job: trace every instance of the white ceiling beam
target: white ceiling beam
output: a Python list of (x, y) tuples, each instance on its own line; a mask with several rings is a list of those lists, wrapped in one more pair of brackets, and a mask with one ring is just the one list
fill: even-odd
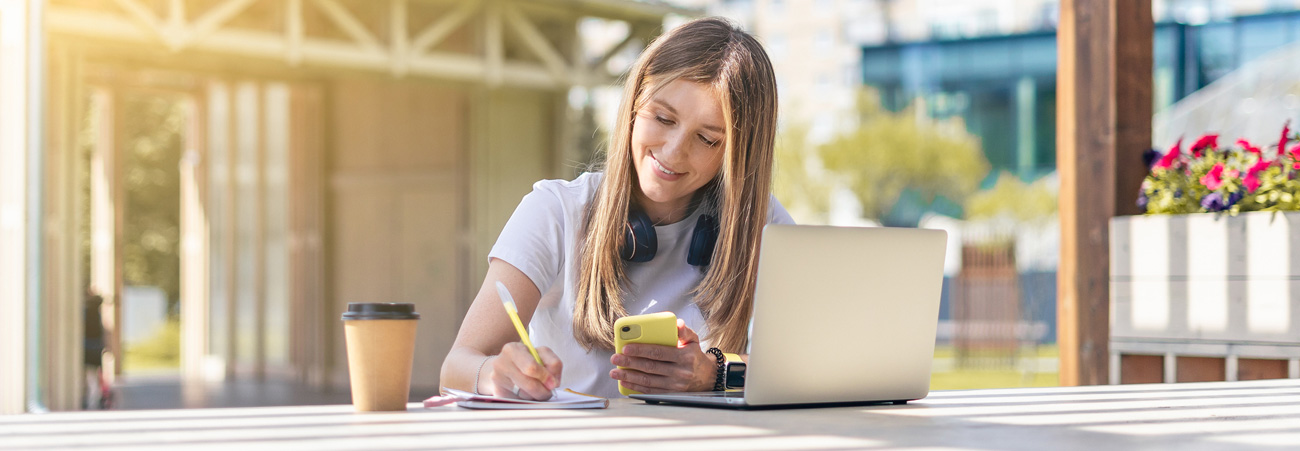
[(210, 9), (200, 17), (186, 30), (178, 44), (183, 47), (208, 35), (245, 10), (257, 0), (228, 0)]
[(303, 19), (303, 9), (302, 0), (288, 0), (286, 14), (286, 21), (285, 36), (287, 44), (285, 51), (286, 60), (290, 66), (298, 66), (302, 60), (302, 45), (305, 35)]
[(415, 54), (426, 53), (459, 27), (480, 8), (481, 3), (470, 1), (465, 1), (441, 19), (425, 28), (412, 40), (410, 53)]
[(522, 39), (524, 45), (536, 56), (541, 59), (544, 64), (560, 82), (569, 83), (572, 79), (569, 69), (562, 56), (552, 46), (547, 38), (526, 18), (514, 7), (504, 7), (503, 11), (506, 19), (510, 22), (514, 30)]
[(628, 34), (623, 40), (609, 48), (602, 56), (591, 65), (591, 68), (607, 72), (604, 66), (618, 53), (626, 46), (639, 36), (636, 35), (638, 30), (635, 25), (628, 23)]
[(174, 29), (179, 29), (183, 27), (185, 22), (184, 18), (185, 16), (184, 0), (171, 0), (169, 6), (169, 17), (168, 26)]
[[(116, 42), (156, 44), (156, 36), (118, 15), (52, 6), (47, 11), (47, 30), (52, 33)], [(189, 46), (190, 50), (276, 61), (282, 61), (290, 44), (283, 34), (249, 30), (221, 29), (213, 32), (208, 37)], [(302, 43), (302, 64), (323, 68), (344, 68), (384, 73), (391, 69), (391, 61), (386, 53), (372, 51), (354, 44), (307, 37)], [(482, 56), (435, 52), (409, 57), (409, 75), (450, 80), (468, 83), (483, 83), (488, 77), (488, 64)], [(503, 61), (498, 69), (499, 83), (534, 89), (554, 89), (567, 87), (556, 81), (548, 69), (536, 64)]]
[(115, 0), (115, 3), (135, 22), (155, 36), (161, 43), (174, 50), (176, 49), (174, 39), (163, 29), (163, 25), (160, 19), (150, 10), (136, 0)]
[(384, 52), (383, 47), (374, 35), (344, 7), (335, 0), (316, 0), (315, 4), (342, 31), (350, 37), (357, 43), (376, 52)]
[(407, 28), (407, 0), (390, 0), (390, 17), (390, 59), (392, 63), (391, 73), (398, 78), (405, 75), (408, 69), (409, 51), (409, 36)]
[(485, 7), (484, 18), (485, 47), (484, 56), (487, 66), (486, 81), (489, 86), (494, 87), (498, 86), (503, 82), (504, 50), (504, 28), (502, 22), (500, 3), (492, 2)]

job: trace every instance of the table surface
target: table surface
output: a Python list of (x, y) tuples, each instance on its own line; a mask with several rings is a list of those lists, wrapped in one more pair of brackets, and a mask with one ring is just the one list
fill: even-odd
[(614, 400), (606, 410), (485, 411), (448, 406), (428, 409), (413, 403), (406, 412), (354, 414), (351, 405), (170, 410), (74, 412), (0, 416), (0, 448), (116, 448), (325, 449), (547, 448), (559, 449), (658, 448), (677, 449), (856, 449), (873, 448), (980, 449), (1104, 449), (1295, 449), (1300, 446), (1300, 379), (1260, 381), (952, 391), (933, 392), (929, 397), (906, 405), (743, 411), (652, 405), (628, 399)]

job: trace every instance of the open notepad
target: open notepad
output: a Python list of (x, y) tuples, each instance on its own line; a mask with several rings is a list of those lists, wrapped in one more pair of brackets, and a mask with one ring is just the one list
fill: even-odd
[(609, 399), (579, 393), (567, 389), (554, 391), (551, 399), (547, 401), (533, 401), (476, 394), (443, 387), (444, 395), (436, 396), (427, 399), (423, 402), (425, 407), (435, 407), (455, 403), (461, 407), (476, 409), (580, 409), (603, 408), (608, 407)]

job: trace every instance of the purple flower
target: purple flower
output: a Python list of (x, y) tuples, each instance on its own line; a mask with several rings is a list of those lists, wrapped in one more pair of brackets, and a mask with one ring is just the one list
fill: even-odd
[(1203, 198), (1200, 205), (1206, 210), (1210, 212), (1220, 212), (1226, 210), (1237, 203), (1244, 197), (1240, 191), (1231, 193), (1226, 199), (1221, 193), (1217, 192), (1211, 193)]
[(1222, 211), (1227, 208), (1225, 201), (1220, 193), (1216, 192), (1213, 192), (1203, 198), (1200, 205), (1206, 210), (1210, 212), (1217, 212)]
[(1143, 152), (1142, 156), (1144, 164), (1148, 169), (1148, 170), (1152, 169), (1154, 164), (1159, 160), (1161, 156), (1161, 152), (1154, 148), (1150, 148)]

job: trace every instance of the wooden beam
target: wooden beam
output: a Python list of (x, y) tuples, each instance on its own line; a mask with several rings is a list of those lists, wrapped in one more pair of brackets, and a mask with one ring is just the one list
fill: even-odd
[(487, 5), (485, 10), (483, 31), (484, 47), (483, 51), (486, 68), (486, 85), (494, 88), (500, 86), (503, 80), (503, 70), (505, 55), (501, 6), (494, 2)]
[(286, 32), (285, 36), (286, 46), (286, 60), (290, 66), (298, 66), (302, 61), (302, 49), (305, 33), (303, 19), (303, 9), (302, 0), (288, 0), (286, 15)]
[(170, 35), (164, 28), (162, 21), (150, 10), (136, 0), (114, 0), (121, 10), (126, 12), (133, 21), (137, 23), (140, 27), (150, 31), (159, 41), (170, 48), (175, 49), (174, 37)]
[(383, 53), (384, 49), (375, 36), (354, 16), (344, 7), (335, 0), (317, 0), (315, 4), (338, 28), (350, 37), (360, 46), (376, 53)]
[[(540, 65), (528, 62), (504, 61), (504, 45), (501, 41), (502, 25), (499, 15), (496, 24), (491, 55), (499, 55), (490, 61), (484, 55), (471, 55), (437, 51), (410, 56), (407, 75), (476, 83), (482, 83), (486, 80), (517, 87), (546, 89), (560, 87), (549, 70)], [(47, 19), (48, 30), (63, 35), (137, 44), (151, 44), (155, 39), (143, 29), (123, 19), (110, 15), (65, 8), (53, 8)], [(291, 44), (284, 34), (238, 29), (218, 29), (206, 38), (192, 43), (185, 49), (239, 57), (283, 61), (290, 52)], [(392, 63), (388, 53), (368, 50), (356, 44), (304, 37), (296, 51), (303, 63), (330, 70), (347, 68), (371, 71), (391, 71)], [(496, 71), (496, 77), (490, 76), (491, 71)]]
[(569, 70), (564, 58), (550, 43), (546, 36), (516, 9), (512, 7), (503, 6), (504, 17), (513, 28), (514, 32), (520, 37), (520, 41), (536, 56), (540, 59), (557, 80), (557, 84), (568, 84), (570, 80)]
[(390, 44), (391, 49), (390, 56), (392, 63), (392, 74), (399, 78), (405, 76), (408, 70), (409, 50), (409, 36), (407, 28), (407, 5), (406, 0), (390, 0), (389, 12)]
[(1115, 191), (1115, 215), (1136, 215), (1144, 213), (1136, 204), (1138, 192), (1148, 170), (1142, 160), (1143, 151), (1152, 146), (1153, 88), (1153, 15), (1150, 1), (1132, 1), (1122, 0), (1116, 2), (1115, 21), (1115, 61), (1112, 71), (1115, 81), (1116, 116)]
[(463, 2), (457, 8), (423, 30), (411, 41), (409, 52), (413, 55), (426, 53), (463, 24), (471, 15), (477, 11), (481, 4), (477, 2)]
[[(218, 29), (228, 21), (248, 8), (256, 0), (229, 0), (210, 9), (195, 21), (192, 25), (187, 27), (180, 23), (176, 25), (181, 37), (177, 45), (177, 49), (184, 47), (197, 40), (202, 39)], [(286, 16), (301, 15), (301, 8), (296, 12), (292, 10), (286, 12)]]
[(638, 38), (638, 30), (635, 24), (629, 23), (627, 36), (619, 42), (608, 48), (604, 54), (591, 64), (591, 68), (595, 70), (604, 70), (605, 65), (626, 46), (634, 40)]
[(1057, 145), (1060, 182), (1061, 259), (1058, 271), (1058, 341), (1061, 351), (1060, 381), (1062, 385), (1091, 385), (1107, 383), (1109, 369), (1109, 219), (1116, 215), (1135, 213), (1136, 190), (1145, 171), (1140, 161), (1140, 153), (1151, 144), (1152, 22), (1150, 0), (1062, 0), (1058, 34), (1058, 112)]

